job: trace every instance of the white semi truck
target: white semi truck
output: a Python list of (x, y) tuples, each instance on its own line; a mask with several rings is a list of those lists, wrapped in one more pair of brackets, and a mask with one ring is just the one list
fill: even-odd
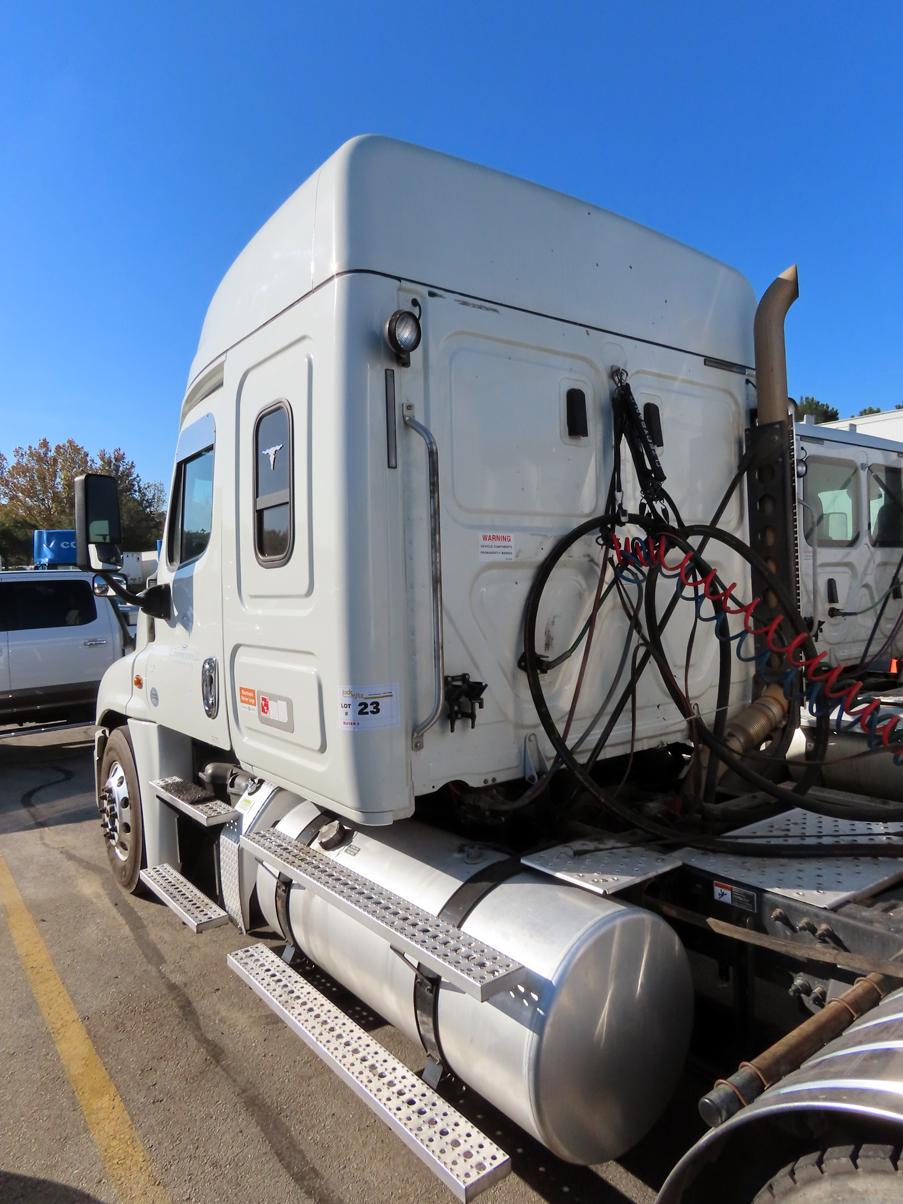
[[(758, 304), (742, 276), (700, 253), (584, 202), (460, 161), (384, 138), (348, 142), (285, 203), (233, 264), (210, 304), (182, 406), (169, 511), (156, 583), (135, 599), (141, 607), (137, 647), (105, 674), (97, 706), (97, 789), (112, 870), (125, 890), (152, 890), (195, 931), (230, 921), (244, 934), (276, 933), (283, 955), (258, 937), (230, 954), (229, 965), (465, 1200), (508, 1173), (509, 1157), (443, 1099), (443, 1075), (454, 1073), (562, 1159), (589, 1165), (618, 1156), (640, 1140), (664, 1108), (681, 1073), (697, 1008), (696, 1050), (712, 1054), (713, 1014), (741, 1025), (735, 1053), (700, 1108), (711, 1129), (672, 1171), (659, 1200), (831, 1200), (903, 1198), (897, 1159), (903, 1128), (903, 1000), (893, 970), (903, 942), (903, 806), (888, 796), (832, 790), (825, 755), (841, 687), (848, 714), (857, 704), (844, 677), (817, 696), (818, 653), (798, 605), (793, 438), (788, 415), (782, 320), (796, 293), (795, 270), (782, 274)], [(307, 957), (424, 1047), (422, 1077), (404, 1067), (307, 981)], [(118, 509), (112, 479), (88, 475), (77, 486), (78, 563), (117, 567)], [(860, 744), (881, 742), (885, 712), (874, 702)], [(804, 701), (813, 713), (802, 753), (797, 730)], [(778, 1025), (781, 1044), (758, 1051)]]
[(864, 658), (885, 670), (893, 660), (903, 658), (901, 571), (903, 567), (903, 444), (865, 432), (800, 422), (796, 427), (798, 487), (798, 523), (800, 558), (800, 610), (811, 619), (817, 646), (829, 649), (833, 663), (857, 663)]

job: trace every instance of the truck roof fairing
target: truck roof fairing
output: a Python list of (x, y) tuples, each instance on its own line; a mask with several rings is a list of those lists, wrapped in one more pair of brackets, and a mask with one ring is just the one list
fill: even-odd
[(349, 140), (280, 207), (233, 263), (210, 302), (188, 384), (230, 348), (317, 288), (347, 273), (375, 273), (681, 350), (746, 366), (753, 365), (752, 331), (755, 303), (752, 288), (740, 273), (683, 244), (591, 204), (520, 179), (440, 153), (384, 137), (369, 135)]

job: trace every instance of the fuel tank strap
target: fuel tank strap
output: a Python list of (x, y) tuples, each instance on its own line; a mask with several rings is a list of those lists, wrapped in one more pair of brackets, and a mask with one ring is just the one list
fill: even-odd
[[(291, 925), (289, 898), (292, 881), (285, 873), (279, 873), (277, 880), (274, 899), (276, 914), (282, 933), (288, 943), (287, 948), (296, 951), (300, 949)], [(318, 813), (301, 831), (295, 838), (297, 842), (310, 846), (321, 829), (333, 817), (324, 813)]]
[[(428, 1059), (421, 1076), (428, 1085), (435, 1087), (441, 1078), (446, 1066), (439, 1035), (438, 1016), (438, 1002), (441, 977), (423, 964), (418, 964), (414, 979), (413, 1001), (418, 1034)], [(524, 868), (518, 857), (508, 857), (482, 867), (472, 877), (461, 883), (438, 913), (438, 917), (459, 928), (482, 899), (498, 885), (522, 872)]]

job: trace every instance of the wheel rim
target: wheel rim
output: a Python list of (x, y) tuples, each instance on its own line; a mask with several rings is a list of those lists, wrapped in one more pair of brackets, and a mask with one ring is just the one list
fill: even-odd
[(120, 861), (127, 861), (130, 852), (132, 840), (132, 828), (128, 785), (124, 769), (118, 761), (114, 761), (110, 767), (108, 775), (100, 796), (101, 824), (113, 855)]

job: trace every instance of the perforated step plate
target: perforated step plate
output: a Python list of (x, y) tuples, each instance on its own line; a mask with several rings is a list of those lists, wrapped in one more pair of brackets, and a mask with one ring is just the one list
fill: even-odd
[(641, 846), (630, 846), (620, 839), (595, 841), (579, 840), (527, 855), (520, 859), (524, 865), (603, 896), (611, 895), (679, 867), (680, 858)]
[[(796, 858), (792, 857), (732, 855), (685, 848), (675, 854), (684, 864), (739, 883), (803, 902), (813, 907), (834, 909), (847, 902), (869, 896), (903, 878), (903, 859), (881, 855), (881, 846), (903, 838), (903, 823), (857, 821), (826, 817), (796, 807), (772, 819), (763, 820), (725, 834), (724, 840), (761, 841), (773, 850), (783, 844), (804, 841), (824, 849), (824, 857)], [(831, 857), (831, 845), (837, 842), (862, 844), (862, 857)]]
[(461, 1201), (468, 1201), (510, 1172), (510, 1160), (506, 1154), (311, 984), (295, 972), (268, 946), (257, 944), (228, 955), (227, 963), (258, 995), (380, 1117)]
[(229, 918), (227, 913), (167, 863), (162, 863), (152, 868), (142, 869), (139, 876), (142, 883), (168, 906), (195, 933), (227, 923)]
[(243, 836), (240, 843), (262, 861), (324, 898), (388, 941), (393, 948), (410, 956), (476, 999), (483, 1001), (513, 985), (522, 973), (522, 966), (497, 950), (364, 877), (323, 853), (300, 844), (275, 829)]
[(202, 826), (209, 827), (225, 824), (239, 815), (236, 809), (218, 799), (194, 783), (175, 777), (168, 777), (150, 783), (157, 796), (163, 801), (187, 815)]

